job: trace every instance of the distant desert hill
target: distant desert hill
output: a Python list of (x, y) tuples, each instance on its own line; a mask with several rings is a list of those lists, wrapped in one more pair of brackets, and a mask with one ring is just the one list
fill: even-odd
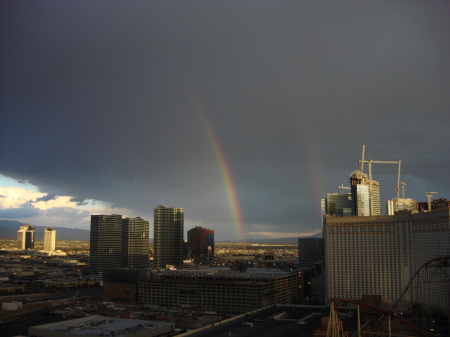
[[(56, 240), (71, 240), (90, 241), (90, 231), (88, 230), (77, 229), (61, 227), (54, 227), (57, 233)], [(17, 232), (21, 225), (25, 225), (27, 223), (22, 223), (18, 221), (8, 220), (0, 220), (0, 238), (17, 238)], [(259, 239), (247, 240), (246, 242), (250, 244), (252, 243), (257, 244), (283, 244), (294, 245), (298, 244), (298, 237), (285, 237), (287, 238), (269, 239)], [(43, 239), (45, 226), (35, 226), (36, 232), (36, 239), (40, 240)], [(322, 237), (321, 233), (309, 237)], [(150, 238), (149, 242), (153, 242), (153, 238)]]
[[(56, 231), (56, 240), (71, 240), (90, 241), (90, 231), (88, 230), (77, 229), (61, 227), (53, 227)], [(0, 238), (17, 238), (17, 233), (21, 225), (25, 225), (27, 223), (22, 223), (18, 221), (8, 220), (0, 220)], [(46, 227), (42, 226), (35, 226), (35, 238), (41, 240), (44, 236), (44, 231)]]

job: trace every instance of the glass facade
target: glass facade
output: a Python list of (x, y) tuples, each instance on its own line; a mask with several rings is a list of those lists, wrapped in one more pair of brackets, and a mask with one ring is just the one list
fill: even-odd
[(116, 268), (121, 265), (122, 241), (122, 216), (117, 214), (111, 215), (91, 215), (90, 248), (90, 273), (98, 273), (105, 269)]
[(137, 268), (148, 268), (149, 230), (149, 222), (139, 217), (134, 218), (126, 218), (122, 219), (122, 267)]
[(178, 266), (183, 264), (183, 244), (184, 222), (184, 212), (183, 208), (174, 208), (158, 205), (154, 210), (154, 267), (165, 269), (167, 265), (174, 266)]

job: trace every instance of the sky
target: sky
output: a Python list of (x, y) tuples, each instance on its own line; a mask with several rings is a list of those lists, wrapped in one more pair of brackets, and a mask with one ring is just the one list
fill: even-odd
[[(215, 230), (215, 241), (239, 241), (262, 238), (301, 237), (322, 232), (321, 200), (328, 193), (345, 193), (340, 184), (348, 186), (351, 172), (358, 170), (364, 144), (366, 160), (401, 161), (401, 181), (405, 182), (405, 197), (426, 202), (425, 190), (436, 191), (435, 198), (450, 198), (450, 25), (450, 2), (444, 1), (68, 1), (0, 1), (0, 220), (14, 220), (39, 226), (55, 226), (90, 229), (90, 214), (119, 214), (153, 221), (153, 209), (158, 205), (185, 208), (185, 231), (198, 225)], [(372, 164), (373, 179), (379, 181), (382, 201), (396, 196), (397, 164)]]

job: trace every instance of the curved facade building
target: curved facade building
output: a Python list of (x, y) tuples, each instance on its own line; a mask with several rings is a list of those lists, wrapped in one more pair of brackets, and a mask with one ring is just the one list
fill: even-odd
[(214, 255), (214, 230), (204, 228), (201, 226), (197, 226), (187, 232), (189, 248), (190, 252), (194, 255)]

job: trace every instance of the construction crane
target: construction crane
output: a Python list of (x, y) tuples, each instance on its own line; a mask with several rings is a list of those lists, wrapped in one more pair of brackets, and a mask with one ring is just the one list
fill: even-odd
[(370, 214), (373, 215), (373, 210), (372, 189), (372, 164), (375, 163), (383, 163), (394, 164), (398, 164), (398, 177), (396, 186), (397, 198), (399, 198), (399, 189), (400, 173), (401, 161), (375, 161), (370, 159), (370, 156), (368, 160), (360, 160), (357, 162), (362, 163), (368, 163), (369, 169), (369, 198), (370, 210)]
[(431, 192), (429, 189), (425, 192), (428, 200), (428, 212), (432, 211), (431, 210), (431, 198), (433, 194), (437, 194), (439, 192)]
[(360, 163), (360, 170), (363, 174), (364, 164), (364, 158), (365, 150), (365, 146), (363, 143), (362, 151), (362, 155)]

